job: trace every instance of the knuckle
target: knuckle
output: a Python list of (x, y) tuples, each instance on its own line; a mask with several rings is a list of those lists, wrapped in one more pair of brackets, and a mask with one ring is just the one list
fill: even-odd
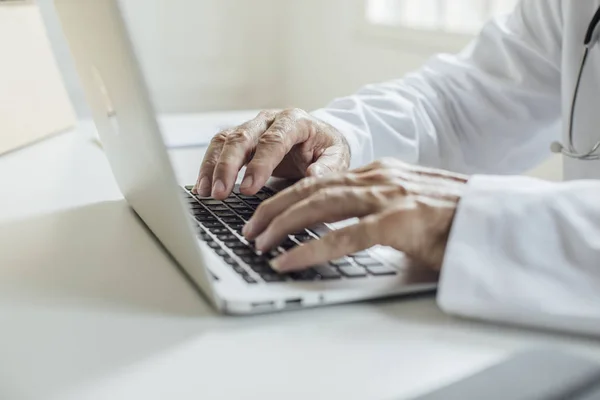
[(358, 185), (359, 181), (359, 177), (358, 174), (352, 172), (348, 172), (343, 175), (342, 180), (344, 185), (349, 187), (353, 187)]
[(221, 131), (214, 136), (211, 141), (212, 143), (221, 145), (227, 142), (228, 135), (228, 131)]
[(317, 185), (318, 183), (318, 179), (313, 177), (309, 177), (303, 179), (297, 183), (294, 187), (295, 190), (299, 193), (303, 193), (308, 191), (312, 191)]
[(230, 144), (235, 145), (239, 144), (242, 145), (250, 145), (253, 141), (253, 139), (246, 129), (236, 129), (227, 135), (226, 143)]
[(350, 229), (343, 229), (334, 234), (327, 235), (323, 238), (327, 238), (330, 245), (338, 247), (344, 249), (353, 249), (359, 245), (360, 235), (356, 235), (354, 230)]
[(226, 173), (233, 168), (235, 168), (235, 165), (230, 160), (226, 160), (220, 159), (222, 160), (219, 160), (215, 167), (215, 172), (218, 176), (220, 174)]
[(290, 118), (295, 119), (297, 119), (306, 115), (305, 111), (299, 108), (288, 108), (283, 111), (282, 114), (283, 115)]
[(384, 168), (383, 160), (381, 159), (379, 159), (374, 161), (369, 164), (369, 167), (373, 169), (380, 169)]
[(285, 137), (282, 131), (278, 129), (272, 129), (260, 137), (259, 142), (260, 145), (268, 145), (272, 146), (275, 145), (277, 146), (285, 144)]
[(319, 188), (312, 197), (310, 201), (312, 205), (316, 206), (333, 201), (334, 201), (337, 196), (337, 191), (333, 188)]
[(274, 110), (270, 110), (264, 109), (266, 110), (262, 110), (258, 113), (257, 118), (268, 118), (272, 116), (274, 112), (272, 111)]
[(393, 181), (395, 178), (393, 172), (388, 169), (384, 168), (378, 168), (371, 173), (371, 178), (379, 183), (387, 183)]

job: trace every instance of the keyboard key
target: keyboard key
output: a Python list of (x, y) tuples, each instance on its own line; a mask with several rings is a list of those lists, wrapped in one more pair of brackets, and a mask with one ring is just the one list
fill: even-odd
[(239, 274), (247, 274), (247, 271), (242, 267), (238, 265), (234, 265), (233, 268), (234, 271)]
[(191, 210), (191, 214), (195, 216), (202, 215), (211, 215), (209, 211), (204, 209), (205, 208), (201, 208), (197, 209), (193, 209)]
[(253, 264), (255, 265), (250, 265), (250, 268), (254, 271), (260, 274), (276, 274), (276, 272), (267, 264)]
[(347, 257), (351, 257), (355, 262), (359, 263), (363, 262), (367, 262), (373, 260), (373, 258), (369, 255), (352, 255), (352, 254)]
[(203, 230), (199, 228), (197, 229), (199, 229), (198, 233), (198, 237), (203, 240), (212, 240), (212, 239), (208, 233), (207, 233)]
[(217, 221), (210, 221), (208, 222), (202, 222), (202, 225), (207, 228), (224, 228), (223, 224)]
[(225, 250), (221, 249), (217, 249), (216, 252), (219, 256), (224, 257), (228, 255), (228, 254)]
[(246, 224), (242, 221), (238, 223), (232, 223), (228, 224), (230, 228), (231, 228), (237, 231), (238, 230), (242, 231), (241, 230), (245, 225)]
[(394, 268), (381, 264), (382, 265), (373, 266), (369, 266), (366, 268), (369, 273), (376, 276), (389, 275), (394, 275), (398, 272)]
[(289, 250), (297, 246), (297, 243), (288, 238), (288, 239), (285, 240), (280, 246), (286, 250)]
[(214, 234), (230, 234), (231, 232), (230, 230), (226, 228), (221, 225), (222, 226), (220, 226), (209, 228), (210, 232)]
[(324, 266), (318, 266), (314, 267), (314, 270), (320, 275), (322, 279), (339, 279), (341, 276), (339, 272), (334, 268), (330, 266), (326, 265), (322, 265)]
[(231, 206), (231, 205), (236, 204), (243, 204), (242, 200), (236, 197), (230, 197), (222, 201), (225, 203), (226, 203)]
[(222, 217), (221, 220), (226, 223), (232, 225), (232, 224), (241, 223), (243, 224), (243, 220), (236, 216), (231, 216), (227, 217)]
[(302, 242), (306, 242), (314, 239), (313, 237), (307, 234), (302, 234), (300, 235), (295, 235), (295, 237), (298, 241)]
[(239, 212), (238, 210), (238, 214), (243, 218), (246, 220), (248, 220), (253, 216), (254, 212), (255, 211), (245, 211)]
[(369, 257), (370, 257), (370, 254), (366, 251), (360, 251), (358, 252), (357, 252), (350, 254), (350, 257), (356, 258)]
[(320, 238), (321, 237), (331, 232), (331, 229), (329, 228), (325, 225), (317, 225), (319, 226), (312, 227), (310, 228), (310, 232), (311, 232)]
[(263, 273), (259, 276), (267, 282), (281, 282), (286, 280), (286, 277), (282, 275), (275, 273)]
[(201, 199), (200, 202), (205, 205), (209, 206), (216, 205), (222, 205), (223, 203), (222, 201), (213, 199)]
[(374, 259), (369, 257), (370, 258), (359, 258), (361, 259), (355, 258), (355, 261), (360, 265), (365, 266), (363, 267), (374, 266), (379, 266), (384, 264), (379, 261)]
[(270, 196), (272, 196), (276, 193), (273, 190), (267, 187), (264, 187), (258, 192), (268, 194)]
[(237, 249), (248, 248), (248, 246), (244, 243), (238, 240), (234, 241), (229, 241), (225, 243), (225, 246), (232, 249)]
[(228, 232), (229, 233), (218, 234), (217, 237), (220, 240), (225, 242), (234, 241), (239, 241), (239, 238), (235, 235), (232, 234)]
[(245, 274), (247, 275), (242, 275), (243, 278), (246, 282), (251, 283), (257, 283), (257, 281), (249, 275)]
[(250, 200), (245, 200), (246, 203), (251, 206), (255, 207), (259, 206), (262, 202), (262, 200), (258, 199), (248, 199)]
[[(228, 256), (226, 256), (222, 258), (226, 263), (233, 266), (237, 266), (238, 264), (236, 260)], [(242, 269), (243, 271), (243, 268)]]
[(260, 192), (256, 194), (255, 197), (263, 201), (272, 196), (264, 192)]
[(248, 248), (237, 248), (233, 250), (234, 254), (235, 254), (241, 257), (242, 256), (255, 255), (254, 251)]
[(215, 211), (214, 214), (219, 217), (234, 217), (237, 215), (233, 212), (228, 210), (226, 211)]
[(258, 198), (252, 195), (250, 195), (238, 194), (238, 197), (246, 201), (251, 200), (259, 200)]
[(264, 254), (263, 255), (269, 260), (273, 259), (282, 254), (282, 252), (276, 249), (273, 249), (268, 252)]
[(251, 211), (253, 210), (244, 203), (242, 203), (241, 200), (237, 200), (241, 202), (240, 203), (232, 203), (228, 204), (230, 208), (236, 211)]
[(351, 264), (348, 259), (344, 258), (339, 258), (341, 259), (334, 260), (329, 263), (333, 265), (339, 267), (344, 266), (350, 266)]
[(355, 277), (363, 277), (367, 275), (367, 274), (364, 268), (357, 266), (351, 265), (347, 265), (349, 266), (341, 266), (338, 268), (342, 275), (352, 278)]
[(305, 281), (312, 281), (320, 277), (313, 269), (309, 269), (307, 270), (291, 273), (290, 275), (294, 280)]
[(219, 211), (229, 211), (229, 209), (227, 206), (221, 205), (210, 205), (206, 207), (214, 212)]
[(241, 257), (242, 261), (246, 263), (247, 264), (252, 264), (252, 262), (253, 256), (248, 256), (250, 255)]
[(221, 249), (221, 247), (219, 243), (212, 241), (208, 241), (207, 243), (209, 247), (213, 248), (214, 249)]
[(196, 215), (194, 216), (198, 221), (203, 223), (206, 222), (214, 222), (218, 220), (214, 217), (215, 216), (202, 214), (200, 215)]

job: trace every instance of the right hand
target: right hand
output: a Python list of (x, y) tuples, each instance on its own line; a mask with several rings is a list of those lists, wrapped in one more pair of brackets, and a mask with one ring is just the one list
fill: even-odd
[(310, 176), (321, 176), (327, 173), (347, 170), (350, 162), (350, 152), (348, 144), (342, 134), (330, 125), (314, 117), (302, 110), (291, 109), (282, 111), (276, 110), (261, 111), (256, 118), (237, 127), (220, 132), (212, 140), (203, 159), (197, 182), (192, 192), (204, 197), (212, 196), (217, 199), (224, 199), (232, 192), (239, 170), (247, 164), (246, 172), (239, 190), (244, 194), (253, 195), (263, 187), (270, 176), (292, 179), (298, 179)]

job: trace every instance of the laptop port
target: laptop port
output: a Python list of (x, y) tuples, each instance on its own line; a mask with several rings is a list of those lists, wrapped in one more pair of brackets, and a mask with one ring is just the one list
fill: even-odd
[(263, 310), (267, 310), (274, 309), (275, 307), (275, 302), (273, 301), (266, 301), (262, 302), (252, 302), (251, 305), (253, 309)]
[(301, 306), (302, 304), (302, 299), (300, 298), (292, 298), (294, 299), (289, 299), (285, 301), (285, 304), (286, 308), (297, 307)]

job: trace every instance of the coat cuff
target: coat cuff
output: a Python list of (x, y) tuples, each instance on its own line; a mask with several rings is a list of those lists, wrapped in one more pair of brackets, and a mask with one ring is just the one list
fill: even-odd
[[(527, 177), (474, 175), (470, 179), (465, 193), (460, 201), (453, 223), (441, 271), (437, 301), (440, 308), (448, 313), (486, 319), (504, 319), (502, 314), (509, 309), (513, 312), (519, 309), (518, 296), (510, 299), (511, 293), (523, 291), (513, 286), (519, 282), (518, 277), (519, 271), (514, 268), (513, 262), (506, 252), (510, 250), (505, 248), (511, 242), (504, 235), (518, 229), (519, 221), (527, 218), (531, 211), (514, 203), (515, 198), (525, 199), (552, 185), (551, 183)], [(521, 246), (525, 243), (513, 243), (513, 246)], [(518, 235), (511, 235), (515, 240)], [(516, 318), (511, 314), (510, 319)]]

